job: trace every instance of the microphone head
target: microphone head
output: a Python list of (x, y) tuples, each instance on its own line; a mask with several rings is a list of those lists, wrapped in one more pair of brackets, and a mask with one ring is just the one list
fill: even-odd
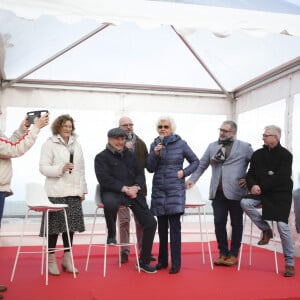
[(127, 140), (132, 140), (132, 135), (130, 134), (127, 135)]
[(161, 135), (159, 137), (160, 142), (162, 143), (164, 139), (164, 137), (165, 136)]

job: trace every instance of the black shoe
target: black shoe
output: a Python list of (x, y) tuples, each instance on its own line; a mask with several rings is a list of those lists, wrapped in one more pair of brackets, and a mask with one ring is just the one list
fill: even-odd
[(151, 253), (150, 261), (156, 261), (156, 257), (152, 254)]
[(168, 263), (167, 262), (165, 263), (158, 262), (158, 263), (155, 267), (156, 270), (159, 270), (164, 269), (168, 267)]
[(116, 239), (114, 238), (116, 237), (107, 237), (107, 245), (110, 246), (115, 246), (117, 243)]
[(126, 253), (121, 253), (121, 264), (129, 262), (128, 261), (128, 254)]
[(180, 266), (172, 266), (170, 270), (169, 269), (169, 274), (174, 274), (179, 273), (180, 269)]

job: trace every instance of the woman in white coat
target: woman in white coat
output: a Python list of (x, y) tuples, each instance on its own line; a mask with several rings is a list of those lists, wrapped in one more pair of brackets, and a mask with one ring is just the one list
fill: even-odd
[[(50, 201), (55, 204), (67, 204), (66, 212), (68, 221), (70, 238), (72, 247), (73, 236), (75, 231), (81, 232), (85, 230), (81, 203), (85, 198), (87, 191), (83, 153), (81, 147), (76, 139), (74, 122), (71, 116), (67, 115), (61, 115), (55, 119), (51, 127), (53, 135), (46, 141), (42, 147), (40, 159), (40, 172), (46, 177), (45, 184), (45, 188)], [(70, 254), (69, 246), (63, 213), (62, 211), (49, 213), (49, 234), (48, 238), (49, 252), (48, 268), (51, 275), (60, 275), (56, 260), (55, 250), (59, 233), (62, 233), (64, 248), (63, 258), (61, 263), (63, 271), (72, 273), (73, 271)], [(42, 222), (40, 235), (43, 235), (43, 220)], [(76, 268), (74, 272), (79, 272)]]

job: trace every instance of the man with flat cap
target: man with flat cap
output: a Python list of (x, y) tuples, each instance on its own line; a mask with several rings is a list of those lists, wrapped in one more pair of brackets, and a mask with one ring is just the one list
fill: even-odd
[(126, 132), (120, 128), (114, 128), (108, 131), (108, 142), (105, 150), (96, 155), (95, 160), (95, 171), (100, 187), (102, 201), (104, 205), (104, 211), (108, 232), (107, 245), (116, 245), (116, 221), (118, 209), (122, 205), (128, 206), (133, 212), (144, 231), (142, 243), (142, 248), (140, 254), (140, 266), (141, 270), (147, 273), (155, 273), (156, 269), (150, 265), (151, 252), (157, 224), (146, 203), (144, 195), (141, 192), (141, 187), (144, 185), (145, 179), (143, 172), (140, 168), (134, 154), (125, 147), (125, 142)]

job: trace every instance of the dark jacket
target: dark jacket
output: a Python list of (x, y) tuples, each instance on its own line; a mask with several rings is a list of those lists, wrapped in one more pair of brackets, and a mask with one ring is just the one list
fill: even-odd
[(132, 153), (125, 147), (121, 153), (116, 152), (106, 149), (96, 155), (94, 163), (96, 176), (101, 187), (101, 193), (106, 192), (114, 192), (121, 193), (122, 186), (131, 186), (136, 184), (141, 187), (144, 185), (145, 179), (143, 172), (141, 170), (133, 153)]
[[(151, 201), (151, 212), (157, 216), (178, 214), (179, 213), (184, 213), (185, 203), (185, 177), (188, 176), (197, 169), (199, 162), (197, 157), (190, 148), (185, 141), (182, 140), (179, 135), (174, 135), (171, 141), (165, 145), (160, 155), (155, 155), (154, 150), (155, 146), (160, 142), (159, 138), (155, 139), (150, 148), (150, 152), (147, 161), (147, 170), (152, 173), (154, 172)], [(177, 174), (179, 170), (184, 170), (184, 176), (182, 179), (178, 179)], [(187, 167), (183, 169), (184, 158), (190, 163)]]
[(292, 193), (293, 183), (291, 178), (292, 170), (292, 154), (286, 149), (279, 144), (275, 148), (270, 149), (266, 146), (254, 152), (250, 162), (250, 167), (246, 177), (248, 189), (251, 190), (252, 186), (256, 185), (260, 186), (261, 191), (261, 195), (249, 195), (250, 198), (258, 199), (262, 201), (263, 217), (266, 220), (282, 221), (288, 223), (288, 218), (290, 213), (292, 198)]
[[(146, 168), (146, 164), (148, 155), (148, 151), (146, 146), (143, 140), (142, 140), (136, 135), (135, 134), (136, 138), (135, 149), (134, 153), (140, 167), (143, 173), (144, 173), (144, 169)], [(146, 182), (145, 183), (142, 187), (141, 185), (143, 195), (145, 196), (147, 195), (147, 191)]]

